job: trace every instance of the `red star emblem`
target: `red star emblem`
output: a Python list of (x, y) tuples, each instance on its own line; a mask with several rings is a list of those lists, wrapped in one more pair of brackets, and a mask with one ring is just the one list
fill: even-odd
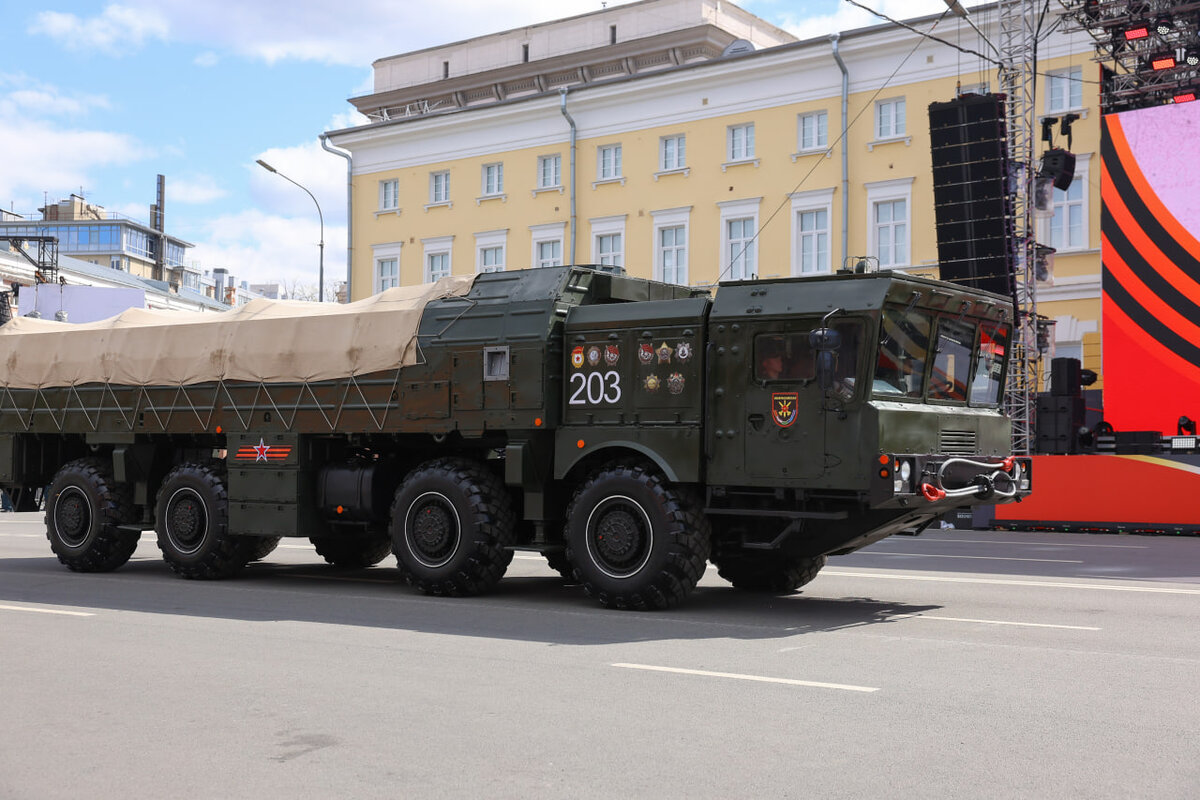
[(267, 462), (267, 454), (271, 447), (265, 444), (264, 439), (260, 436), (260, 441), (258, 445), (252, 446), (252, 448), (255, 452), (256, 456), (255, 460), (256, 462), (260, 461)]

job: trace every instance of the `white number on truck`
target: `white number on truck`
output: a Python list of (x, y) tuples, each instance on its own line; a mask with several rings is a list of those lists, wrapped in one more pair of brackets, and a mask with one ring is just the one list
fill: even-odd
[(573, 390), (568, 404), (581, 405), (615, 404), (621, 400), (620, 374), (611, 370), (603, 373), (599, 372), (586, 373), (577, 372), (571, 373), (570, 380)]

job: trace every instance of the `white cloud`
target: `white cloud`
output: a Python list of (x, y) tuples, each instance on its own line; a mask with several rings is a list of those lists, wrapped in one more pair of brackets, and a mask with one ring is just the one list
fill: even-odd
[(219, 62), (219, 58), (217, 54), (211, 51), (206, 51), (196, 56), (193, 62), (195, 65), (206, 68), (215, 66)]
[(174, 178), (168, 180), (166, 188), (168, 203), (175, 202), (186, 204), (202, 204), (209, 203), (227, 196), (228, 192), (218, 184), (211, 176), (204, 175), (194, 177)]
[(31, 121), (0, 116), (0, 152), (13, 154), (20, 153), (20, 158), (6, 158), (4, 168), (0, 170), (0, 196), (30, 206), (24, 209), (27, 213), (35, 203), (40, 206), (43, 192), (64, 196), (89, 184), (91, 171), (97, 167), (131, 164), (147, 156), (146, 150), (133, 137), (117, 133), (83, 130), (64, 130), (60, 126), (40, 121)]
[[(833, 14), (812, 15), (805, 13), (803, 6), (798, 10), (780, 13), (776, 21), (779, 26), (803, 40), (827, 36), (832, 33), (885, 24), (885, 20), (865, 9), (845, 3), (839, 3)], [(945, 12), (948, 8), (944, 0), (864, 0), (863, 4), (893, 19), (904, 20)], [(968, 0), (962, 3), (967, 8), (990, 0)]]
[(167, 18), (159, 12), (153, 3), (136, 3), (125, 6), (114, 4), (107, 6), (100, 15), (89, 18), (82, 18), (74, 14), (52, 11), (44, 11), (37, 14), (27, 32), (44, 34), (73, 50), (99, 51), (116, 57), (139, 48), (148, 39), (167, 40), (170, 28)]
[(110, 105), (108, 98), (100, 94), (68, 94), (58, 88), (23, 73), (0, 73), (0, 90), (12, 88), (7, 94), (0, 94), (0, 117), (37, 117), (51, 115), (82, 116), (92, 109), (109, 109)]
[(272, 174), (251, 161), (246, 168), (251, 170), (250, 185), (251, 194), (258, 205), (270, 213), (299, 218), (313, 218), (316, 214), (313, 200), (302, 190), (280, 176), (285, 175), (311, 193), (319, 204), (327, 227), (333, 224), (346, 224), (346, 164), (345, 160), (322, 149), (318, 141), (296, 146), (284, 148), (272, 148), (256, 156), (276, 169), (281, 174)]
[[(270, 214), (255, 209), (217, 217), (208, 222), (189, 257), (198, 261), (202, 269), (227, 268), (239, 283), (296, 282), (315, 286), (318, 282), (320, 233), (316, 218), (310, 213), (307, 217), (294, 217)], [(343, 224), (325, 227), (324, 270), (327, 286), (331, 281), (344, 280), (346, 269), (346, 229)]]

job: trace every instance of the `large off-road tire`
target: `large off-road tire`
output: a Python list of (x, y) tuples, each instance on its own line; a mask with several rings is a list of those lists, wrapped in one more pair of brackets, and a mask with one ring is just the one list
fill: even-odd
[(391, 537), (385, 532), (372, 532), (358, 534), (334, 535), (310, 539), (316, 550), (329, 564), (340, 567), (361, 568), (373, 566), (391, 554)]
[(748, 552), (713, 558), (720, 576), (730, 582), (734, 587), (742, 590), (774, 594), (789, 594), (813, 580), (826, 562), (826, 556), (804, 557), (789, 557), (778, 553), (760, 552)]
[(265, 537), (256, 536), (254, 537), (247, 537), (250, 541), (250, 554), (249, 561), (255, 561), (263, 559), (272, 553), (278, 546), (282, 538), (281, 536)]
[(428, 594), (447, 596), (464, 596), (480, 594), (494, 587), (503, 575), (513, 557), (512, 547), (516, 538), (515, 518), (510, 497), (502, 481), (483, 466), (464, 459), (444, 458), (425, 463), (407, 475), (397, 491), (391, 508), (389, 533), (400, 573), (409, 584)]
[(68, 463), (60, 469), (53, 479), (46, 495), (46, 529), (52, 550), (61, 562), (71, 570), (81, 572), (102, 572), (116, 569), (127, 562), (136, 548), (140, 533), (120, 531), (116, 526), (133, 520), (132, 493), (127, 485), (116, 483), (109, 467), (97, 459), (80, 459)]
[(164, 560), (175, 573), (190, 579), (215, 579), (228, 577), (240, 571), (250, 559), (254, 549), (254, 538), (234, 535), (228, 530), (228, 497), (223, 475), (215, 464), (191, 464), (179, 465), (168, 473), (157, 495), (155, 528)]
[(692, 591), (703, 574), (711, 545), (711, 529), (692, 490), (670, 485), (660, 473), (638, 464), (618, 464), (599, 469), (579, 486), (567, 509), (566, 555), (588, 594), (607, 607), (646, 610), (666, 609), (679, 603)]

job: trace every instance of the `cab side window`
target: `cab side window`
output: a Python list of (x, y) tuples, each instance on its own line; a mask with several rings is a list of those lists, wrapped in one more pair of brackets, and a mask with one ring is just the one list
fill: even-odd
[(815, 373), (815, 364), (812, 350), (808, 341), (808, 331), (773, 334), (761, 334), (755, 338), (754, 349), (755, 378), (760, 381), (794, 381), (811, 379)]

